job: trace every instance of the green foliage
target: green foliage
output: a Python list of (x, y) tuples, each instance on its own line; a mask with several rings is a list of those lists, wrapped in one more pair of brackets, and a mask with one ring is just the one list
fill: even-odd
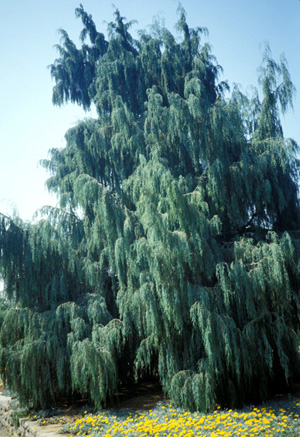
[(4, 298), (0, 298), (0, 328), (2, 324), (8, 311), (12, 305), (5, 299)]
[(116, 363), (122, 348), (122, 326), (121, 322), (112, 321), (103, 299), (96, 295), (86, 294), (77, 303), (71, 302), (61, 304), (54, 310), (39, 312), (26, 308), (21, 309), (15, 308), (10, 310), (6, 317), (1, 329), (1, 363), (8, 386), (19, 395), (21, 403), (32, 402), (36, 408), (45, 408), (48, 404), (53, 404), (63, 397), (67, 397), (74, 393), (87, 396), (99, 409), (117, 386), (117, 373)]
[(299, 329), (299, 244), (296, 231), (299, 227), (297, 143), (283, 138), (280, 116), (292, 102), (293, 86), (283, 57), (278, 65), (267, 48), (260, 73), (263, 99), (260, 103), (257, 91), (250, 99), (235, 88), (229, 96), (227, 83), (218, 81), (222, 70), (207, 45), (200, 41), (206, 29), (188, 27), (184, 10), (180, 7), (177, 28), (183, 38), (177, 41), (168, 30), (156, 23), (135, 41), (129, 33), (131, 24), (115, 10), (115, 21), (108, 25), (108, 40), (97, 30), (91, 16), (81, 6), (75, 13), (83, 22), (82, 47), (78, 50), (63, 29), (58, 58), (50, 68), (54, 79), (53, 102), (60, 105), (71, 100), (87, 108), (94, 104), (98, 113), (97, 119), (85, 119), (67, 132), (65, 149), (51, 149), (49, 159), (41, 163), (49, 170), (48, 189), (59, 196), (60, 209), (43, 208), (44, 218), (33, 225), (2, 216), (0, 234), (1, 274), (5, 280), (7, 295), (17, 303), (7, 314), (0, 333), (0, 364), (10, 387), (18, 393), (22, 402), (45, 408), (62, 397), (85, 396), (99, 409), (112, 401), (119, 386), (134, 378), (138, 381), (153, 374), (158, 376), (165, 391), (177, 405), (194, 410), (211, 410), (218, 404), (231, 407), (268, 398), (275, 385), (287, 388), (298, 374), (298, 351), (296, 333)]

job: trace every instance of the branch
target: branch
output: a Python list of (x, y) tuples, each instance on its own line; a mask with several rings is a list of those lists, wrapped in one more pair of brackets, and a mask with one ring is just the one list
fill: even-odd
[(253, 213), (253, 214), (247, 223), (241, 228), (240, 229), (238, 232), (239, 235), (243, 234), (245, 231), (250, 225), (254, 219), (254, 218), (258, 216), (258, 212), (257, 211)]
[(13, 218), (9, 217), (3, 213), (0, 212), (0, 215), (4, 218), (10, 221), (12, 221), (12, 219)]

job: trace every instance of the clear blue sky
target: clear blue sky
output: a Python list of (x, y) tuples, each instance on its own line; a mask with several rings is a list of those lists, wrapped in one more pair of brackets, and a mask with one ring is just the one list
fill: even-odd
[[(55, 199), (50, 197), (44, 189), (44, 183), (48, 175), (43, 169), (38, 167), (38, 161), (47, 157), (47, 153), (50, 148), (64, 146), (64, 133), (79, 120), (90, 115), (73, 105), (68, 105), (61, 108), (53, 107), (51, 101), (53, 84), (47, 67), (58, 56), (53, 46), (59, 42), (58, 28), (63, 28), (68, 31), (71, 38), (77, 43), (81, 27), (80, 21), (76, 19), (74, 11), (81, 1), (86, 11), (92, 14), (99, 31), (106, 32), (106, 22), (112, 21), (113, 8), (111, 2), (103, 0), (1, 0), (0, 7), (1, 24), (0, 31), (0, 190), (0, 212), (10, 213), (12, 204), (16, 206), (22, 219), (30, 219), (35, 210), (45, 204), (55, 204)], [(182, 0), (181, 4), (186, 9), (189, 27), (204, 26), (209, 30), (208, 42), (213, 46), (213, 53), (224, 70), (222, 80), (239, 83), (245, 92), (248, 85), (257, 85), (257, 69), (260, 63), (264, 42), (268, 41), (275, 60), (279, 60), (279, 56), (283, 51), (287, 58), (292, 79), (298, 91), (295, 102), (295, 110), (288, 113), (283, 121), (285, 136), (294, 138), (300, 145), (300, 0)], [(127, 19), (135, 19), (139, 22), (133, 29), (138, 30), (146, 27), (157, 14), (165, 18), (166, 26), (173, 32), (177, 18), (176, 11), (178, 2), (173, 0), (153, 0), (149, 2), (134, 0), (112, 0), (114, 4)]]

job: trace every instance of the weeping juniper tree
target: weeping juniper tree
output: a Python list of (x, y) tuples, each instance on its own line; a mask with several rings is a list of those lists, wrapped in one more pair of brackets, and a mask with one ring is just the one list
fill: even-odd
[(53, 101), (57, 106), (72, 101), (87, 109), (95, 105), (98, 116), (79, 123), (66, 133), (66, 148), (51, 150), (49, 159), (42, 162), (50, 174), (46, 186), (59, 197), (59, 209), (44, 209), (44, 219), (31, 225), (2, 216), (0, 236), (1, 271), (9, 298), (16, 303), (1, 327), (1, 369), (10, 387), (18, 393), (22, 402), (44, 407), (63, 397), (86, 396), (98, 409), (108, 404), (122, 384), (156, 375), (175, 405), (206, 411), (217, 405), (234, 406), (265, 399), (276, 388), (287, 388), (299, 374), (296, 332), (299, 327), (299, 244), (297, 238), (299, 222), (297, 143), (284, 138), (280, 117), (292, 104), (294, 90), (284, 57), (277, 64), (267, 47), (260, 70), (261, 91), (250, 98), (235, 87), (230, 94), (228, 84), (219, 80), (221, 68), (202, 38), (207, 29), (188, 27), (184, 10), (179, 7), (178, 40), (158, 22), (134, 39), (129, 32), (131, 25), (116, 9), (114, 22), (108, 24), (108, 39), (97, 31), (93, 18), (81, 7), (75, 10), (83, 25), (79, 50), (65, 31), (61, 31), (61, 45), (57, 46), (59, 56), (50, 68), (54, 80)]

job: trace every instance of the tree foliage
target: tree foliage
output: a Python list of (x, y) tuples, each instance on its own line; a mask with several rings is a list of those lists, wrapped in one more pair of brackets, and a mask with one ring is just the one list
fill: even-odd
[(66, 133), (66, 148), (50, 150), (50, 158), (42, 163), (50, 174), (46, 187), (58, 196), (60, 209), (44, 208), (44, 219), (34, 224), (27, 224), (2, 216), (0, 235), (1, 271), (9, 298), (16, 303), (1, 327), (0, 365), (11, 388), (18, 393), (22, 402), (44, 407), (64, 396), (85, 395), (99, 409), (113, 399), (118, 387), (132, 379), (139, 381), (150, 375), (157, 375), (166, 393), (176, 404), (186, 408), (208, 411), (217, 405), (235, 406), (268, 398), (274, 386), (288, 387), (297, 376), (299, 363), (296, 336), (299, 325), (299, 246), (297, 235), (299, 219), (297, 143), (283, 136), (280, 113), (292, 105), (293, 87), (284, 57), (276, 64), (267, 47), (260, 70), (261, 98), (256, 91), (251, 99), (235, 87), (230, 94), (228, 84), (219, 80), (221, 69), (207, 44), (201, 42), (206, 29), (188, 27), (184, 10), (179, 6), (178, 40), (158, 22), (134, 39), (129, 32), (132, 23), (115, 11), (115, 21), (108, 24), (108, 39), (98, 32), (91, 16), (81, 7), (75, 10), (83, 22), (82, 45), (79, 50), (63, 29), (61, 44), (57, 46), (59, 57), (50, 68), (54, 79), (53, 102), (58, 105), (72, 101), (87, 108), (94, 104), (99, 117), (82, 121)]

